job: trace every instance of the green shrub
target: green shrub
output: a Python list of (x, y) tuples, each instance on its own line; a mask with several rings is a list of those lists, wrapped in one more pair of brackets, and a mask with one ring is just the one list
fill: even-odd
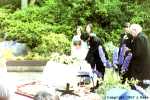
[[(106, 42), (112, 41), (114, 45), (118, 45), (119, 34), (121, 33), (122, 29), (122, 24), (127, 21), (130, 22), (135, 23), (139, 23), (143, 26), (144, 32), (145, 32), (150, 36), (150, 32), (149, 27), (150, 23), (149, 19), (150, 17), (149, 8), (149, 4), (147, 0), (140, 2), (124, 0), (37, 0), (41, 2), (40, 6), (34, 5), (22, 10), (17, 10), (13, 12), (6, 9), (0, 10), (0, 22), (1, 20), (0, 27), (0, 33), (8, 32), (8, 39), (10, 40), (14, 39), (20, 42), (24, 42), (34, 51), (42, 53), (41, 51), (36, 50), (34, 49), (40, 46), (38, 45), (42, 46), (42, 40), (41, 40), (43, 36), (47, 36), (48, 33), (64, 34), (66, 38), (70, 41), (72, 38), (76, 26), (79, 25), (85, 26), (89, 21), (93, 23), (94, 27), (94, 31), (101, 39), (104, 43)], [(68, 52), (68, 49), (64, 48), (64, 50), (60, 50), (62, 54), (62, 51)], [(1, 33), (0, 37), (4, 37)], [(16, 0), (14, 2), (11, 0), (14, 4)], [(49, 39), (43, 38), (44, 39), (48, 40)], [(43, 47), (45, 48), (44, 45), (43, 43)]]
[(8, 19), (13, 20), (18, 20), (24, 22), (29, 22), (31, 23), (35, 21), (38, 21), (42, 23), (53, 23), (54, 21), (54, 17), (51, 11), (48, 7), (44, 7), (32, 6), (30, 8), (30, 6), (27, 8), (22, 10), (18, 10), (9, 16)]
[(45, 56), (35, 52), (29, 52), (28, 55), (27, 55), (23, 57), (18, 57), (15, 59), (20, 60), (49, 60), (51, 58), (49, 56)]
[(47, 56), (51, 54), (53, 52), (57, 52), (61, 54), (70, 54), (70, 42), (66, 37), (65, 35), (61, 34), (50, 33), (46, 35), (43, 35), (41, 38), (42, 42), (36, 47), (33, 49), (33, 52), (38, 52), (39, 54), (43, 54)]
[[(111, 40), (111, 41), (116, 42), (118, 38), (114, 38), (112, 39), (113, 35), (116, 35), (113, 37), (118, 37), (121, 31), (121, 27), (123, 23), (132, 17), (132, 16), (123, 17), (125, 16), (127, 12), (125, 12), (122, 10), (122, 6), (124, 6), (120, 0), (114, 0), (110, 1), (104, 0), (66, 0), (68, 1), (62, 0), (55, 0), (55, 3), (50, 0), (45, 0), (48, 2), (45, 4), (50, 6), (52, 4), (57, 8), (57, 12), (55, 8), (53, 13), (55, 17), (55, 21), (60, 25), (63, 25), (67, 27), (69, 26), (72, 28), (68, 28), (67, 31), (69, 38), (70, 39), (72, 35), (71, 35), (73, 31), (77, 25), (81, 25), (85, 26), (89, 21), (93, 23), (94, 25), (94, 32), (96, 32), (98, 36), (102, 39), (103, 42), (107, 42)], [(65, 31), (66, 34), (65, 28), (64, 28), (60, 30), (63, 31)]]
[(110, 61), (112, 62), (113, 53), (115, 48), (117, 47), (115, 46), (114, 46), (112, 42), (107, 42), (109, 43), (105, 43), (104, 46), (108, 55)]
[(76, 59), (71, 57), (71, 56), (66, 55), (62, 54), (62, 55), (58, 53), (54, 52), (56, 53), (52, 53), (50, 57), (50, 60), (56, 62), (60, 63), (67, 64), (79, 63), (79, 60)]
[[(69, 54), (70, 52), (70, 44), (69, 40), (71, 40), (73, 33), (71, 30), (71, 27), (66, 25), (52, 24), (54, 20), (52, 15), (50, 12), (51, 10), (48, 9), (48, 7), (30, 7), (28, 8), (23, 10), (19, 10), (14, 13), (9, 13), (7, 16), (4, 12), (3, 16), (0, 17), (0, 20), (2, 20), (1, 26), (0, 28), (4, 31), (0, 33), (7, 32), (8, 34), (7, 40), (17, 40), (18, 42), (22, 42), (27, 44), (34, 52), (41, 53), (40, 55), (46, 54), (45, 55), (55, 51), (61, 53)], [(50, 47), (47, 47), (47, 45), (50, 45)], [(46, 10), (49, 10), (49, 13), (48, 11)], [(2, 35), (1, 37), (3, 37)], [(58, 34), (60, 35), (57, 35)], [(55, 36), (52, 36), (53, 35)]]
[(6, 26), (5, 19), (8, 18), (6, 17), (10, 15), (8, 14), (12, 11), (9, 9), (0, 8), (0, 38), (2, 38), (3, 37), (1, 33), (4, 33), (5, 31)]
[(50, 30), (50, 26), (45, 24), (42, 24), (39, 22), (34, 21), (33, 23), (24, 22), (17, 20), (8, 20), (6, 21), (9, 27), (6, 30), (7, 34), (8, 32), (8, 37), (7, 39), (9, 40), (14, 39), (12, 40), (16, 40), (20, 42), (27, 43), (27, 44), (31, 49), (37, 46), (42, 42), (41, 37), (41, 35), (49, 31)]
[(128, 90), (131, 89), (130, 84), (137, 84), (138, 81), (134, 79), (130, 80), (131, 81), (127, 80), (123, 85), (122, 82), (122, 77), (118, 75), (120, 74), (113, 69), (106, 69), (106, 72), (104, 77), (104, 81), (101, 81), (100, 79), (101, 84), (99, 88), (97, 89), (97, 93), (104, 98), (102, 99), (105, 100), (106, 93), (109, 89), (116, 88), (116, 87), (119, 88), (123, 88)]
[(10, 9), (14, 9), (14, 10), (18, 8), (20, 8), (21, 4), (21, 0), (0, 0), (0, 7), (4, 7)]

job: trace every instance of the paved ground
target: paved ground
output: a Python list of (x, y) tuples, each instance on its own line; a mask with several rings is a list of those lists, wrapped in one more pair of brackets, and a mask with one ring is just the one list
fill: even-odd
[(13, 81), (16, 81), (18, 85), (24, 83), (22, 84), (27, 83), (32, 81), (41, 80), (42, 76), (42, 72), (8, 72), (10, 76), (15, 80)]
[(42, 76), (42, 72), (8, 72), (8, 74), (4, 73), (1, 73), (1, 77), (0, 77), (2, 81), (1, 82), (2, 85), (4, 82), (4, 86), (6, 86), (10, 91), (11, 95), (10, 99), (11, 97), (11, 100), (33, 100), (27, 97), (16, 94), (15, 95), (16, 87), (17, 86), (22, 85), (26, 83), (29, 83), (34, 81), (41, 80)]

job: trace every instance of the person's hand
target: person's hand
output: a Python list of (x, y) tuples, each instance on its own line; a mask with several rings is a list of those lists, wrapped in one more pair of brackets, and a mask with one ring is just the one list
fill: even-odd
[(128, 69), (123, 67), (121, 69), (121, 74), (122, 74), (126, 73)]
[(113, 64), (114, 69), (118, 69), (118, 66), (115, 64)]
[(110, 68), (112, 67), (112, 65), (107, 59), (107, 61), (104, 65), (105, 67)]
[(125, 69), (121, 69), (121, 74), (124, 74), (126, 72)]
[(106, 68), (107, 64), (106, 63), (103, 64)]
[(127, 51), (131, 51), (131, 49), (127, 47), (124, 49)]
[(124, 54), (125, 56), (126, 52), (130, 52), (132, 50), (127, 47), (124, 47)]

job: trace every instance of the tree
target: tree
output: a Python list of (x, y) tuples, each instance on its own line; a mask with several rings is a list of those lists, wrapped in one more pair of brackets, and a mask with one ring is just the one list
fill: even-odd
[(23, 9), (27, 7), (28, 5), (28, 0), (21, 0), (21, 9)]
[(30, 0), (30, 5), (34, 5), (36, 2), (36, 0)]

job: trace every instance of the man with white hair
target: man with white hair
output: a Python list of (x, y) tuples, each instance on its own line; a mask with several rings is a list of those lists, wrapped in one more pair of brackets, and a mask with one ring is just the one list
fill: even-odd
[(130, 27), (130, 33), (133, 37), (133, 39), (131, 41), (131, 51), (133, 55), (129, 66), (128, 69), (127, 73), (124, 75), (124, 79), (127, 78), (131, 79), (132, 77), (139, 80), (140, 81), (139, 84), (141, 86), (144, 88), (148, 87), (142, 83), (143, 80), (150, 80), (150, 60), (149, 62), (150, 58), (150, 47), (148, 38), (142, 31), (142, 27), (138, 24), (132, 24)]

